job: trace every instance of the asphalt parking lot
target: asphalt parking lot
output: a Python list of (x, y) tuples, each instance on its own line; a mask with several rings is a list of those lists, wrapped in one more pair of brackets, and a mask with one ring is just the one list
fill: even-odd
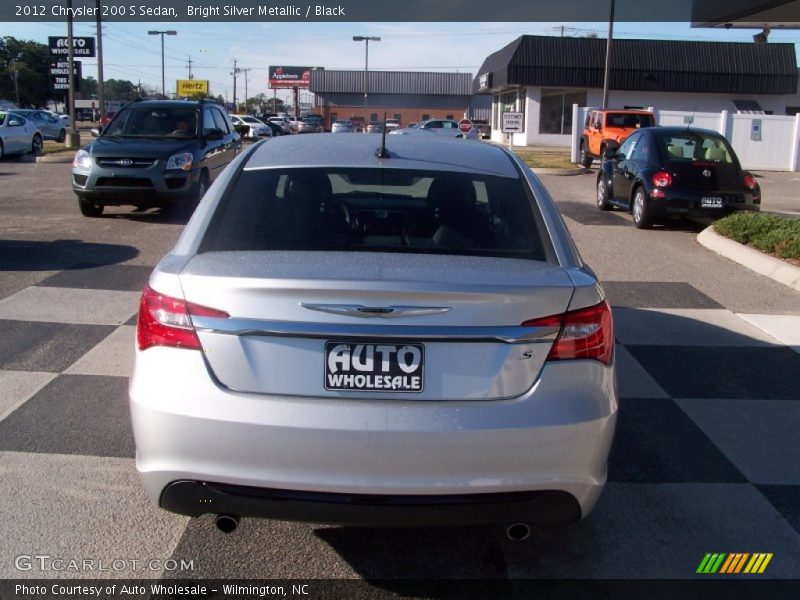
[[(436, 529), (425, 523), (413, 530), (371, 530), (246, 519), (233, 536), (216, 531), (209, 516), (194, 521), (158, 510), (145, 499), (134, 470), (134, 447), (128, 419), (126, 386), (131, 364), (138, 297), (154, 264), (175, 242), (185, 222), (158, 214), (111, 207), (100, 219), (82, 218), (69, 185), (69, 165), (3, 160), (0, 169), (0, 340), (0, 508), (0, 578), (65, 577), (56, 569), (18, 571), (16, 557), (40, 553), (62, 558), (137, 559), (141, 565), (103, 574), (107, 577), (274, 578), (358, 578), (371, 581), (416, 578), (516, 579), (521, 578), (690, 578), (707, 552), (774, 553), (764, 578), (800, 578), (800, 295), (708, 251), (695, 241), (699, 227), (680, 222), (648, 232), (634, 229), (627, 214), (598, 212), (594, 204), (594, 174), (541, 177), (555, 198), (583, 256), (604, 283), (614, 309), (621, 408), (606, 490), (591, 517), (567, 529), (539, 529), (525, 542), (508, 542), (501, 528)], [(770, 208), (769, 188), (791, 190), (797, 183), (788, 174), (764, 178), (765, 210), (798, 211), (790, 202)], [(167, 559), (191, 561), (193, 568), (174, 572), (163, 567)], [(91, 572), (70, 572), (68, 577), (97, 577)], [(398, 593), (384, 581), (385, 593)]]

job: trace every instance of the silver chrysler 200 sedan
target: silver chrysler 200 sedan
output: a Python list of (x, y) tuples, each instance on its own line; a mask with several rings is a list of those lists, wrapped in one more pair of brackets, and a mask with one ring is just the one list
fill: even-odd
[(600, 283), (581, 259), (547, 191), (523, 162), (501, 147), (433, 136), (386, 136), (384, 153), (380, 136), (314, 136), (289, 136), (253, 146), (231, 163), (206, 194), (174, 249), (156, 267), (142, 295), (130, 400), (139, 471), (150, 498), (165, 509), (186, 515), (215, 514), (223, 532), (235, 529), (240, 516), (373, 526), (507, 524), (510, 537), (526, 537), (529, 524), (563, 524), (587, 516), (604, 487), (617, 410), (612, 317)]

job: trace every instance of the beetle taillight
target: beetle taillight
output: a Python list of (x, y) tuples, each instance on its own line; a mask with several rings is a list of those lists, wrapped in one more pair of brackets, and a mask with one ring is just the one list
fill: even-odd
[(672, 177), (669, 172), (663, 171), (659, 171), (652, 175), (652, 182), (656, 187), (661, 188), (665, 188), (669, 187), (672, 183)]

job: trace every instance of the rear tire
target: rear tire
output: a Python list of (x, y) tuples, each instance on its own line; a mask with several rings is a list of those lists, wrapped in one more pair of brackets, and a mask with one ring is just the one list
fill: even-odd
[(35, 155), (40, 155), (42, 151), (43, 147), (43, 142), (42, 137), (39, 133), (35, 133), (32, 139), (31, 149), (31, 153)]
[(612, 205), (610, 204), (608, 190), (605, 180), (601, 172), (601, 175), (598, 179), (596, 193), (597, 191), (596, 197), (597, 207), (602, 211), (608, 211), (612, 209)]
[(0, 141), (0, 158), (1, 160), (4, 156), (4, 149), (2, 141)]
[(631, 208), (634, 226), (638, 229), (650, 229), (652, 226), (652, 220), (651, 211), (648, 206), (647, 195), (643, 187), (639, 186), (635, 191), (633, 200), (631, 204)]
[(589, 155), (585, 140), (581, 140), (580, 145), (580, 154), (579, 161), (581, 165), (585, 168), (589, 168), (593, 161), (592, 157)]
[(99, 217), (103, 213), (104, 207), (96, 204), (89, 199), (78, 195), (78, 202), (80, 211), (83, 216), (90, 217)]
[(59, 133), (59, 135), (56, 141), (59, 143), (63, 143), (65, 141), (66, 137), (66, 131), (65, 129), (61, 129)]

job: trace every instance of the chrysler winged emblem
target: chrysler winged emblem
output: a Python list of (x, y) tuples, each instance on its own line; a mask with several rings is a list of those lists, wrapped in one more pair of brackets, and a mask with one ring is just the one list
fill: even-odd
[(706, 177), (710, 177), (712, 173), (711, 174), (711, 170), (707, 169), (705, 169), (702, 171), (702, 175)]

